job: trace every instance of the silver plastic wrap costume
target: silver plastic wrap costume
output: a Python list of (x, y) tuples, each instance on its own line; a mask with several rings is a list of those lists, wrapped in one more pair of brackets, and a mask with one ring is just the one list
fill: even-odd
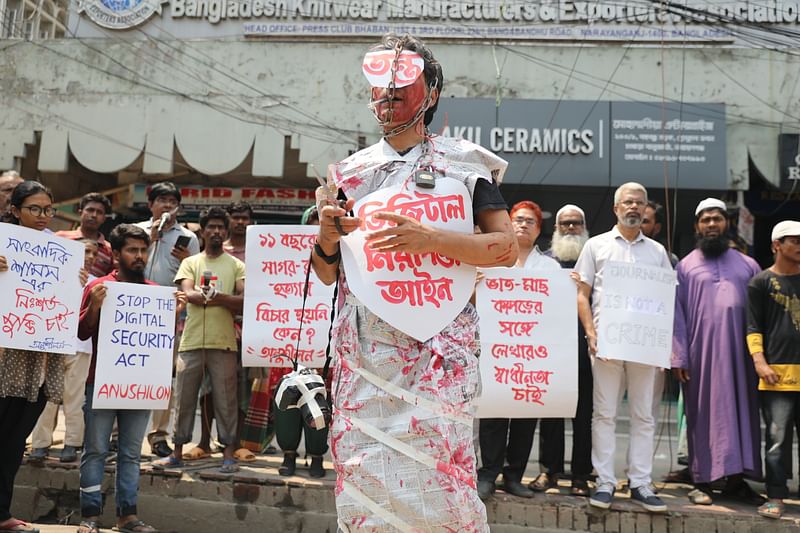
[[(473, 401), (480, 389), (478, 365), (473, 348), (478, 316), (470, 303), (453, 317), (449, 325), (423, 344), (394, 328), (361, 304), (348, 288), (345, 274), (341, 275), (341, 307), (334, 326), (333, 341), (335, 354), (334, 391), (334, 420), (330, 435), (337, 480), (336, 501), (340, 529), (344, 531), (406, 532), (415, 531), (489, 532), (485, 508), (477, 495), (475, 457), (472, 438)], [(471, 199), (478, 179), (501, 179), (507, 163), (479, 146), (466, 141), (436, 136), (401, 156), (384, 140), (338, 163), (334, 180), (349, 198), (359, 199), (376, 190), (400, 184), (411, 177), (420, 165), (430, 166), (437, 175), (457, 179), (466, 185)]]

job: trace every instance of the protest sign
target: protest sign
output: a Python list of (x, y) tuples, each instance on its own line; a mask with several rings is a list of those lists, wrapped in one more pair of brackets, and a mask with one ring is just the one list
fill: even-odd
[(174, 288), (134, 283), (105, 282), (107, 293), (101, 309), (99, 322), (93, 408), (98, 409), (168, 409), (171, 392), (172, 370), (175, 333), (176, 297)]
[(471, 199), (465, 186), (460, 182), (451, 178), (437, 178), (433, 189), (419, 188), (411, 182), (376, 191), (360, 199), (354, 206), (355, 213), (362, 221), (361, 227), (341, 239), (342, 260), (349, 288), (362, 303), (380, 318), (404, 333), (420, 341), (426, 341), (450, 324), (463, 309), (473, 293), (476, 268), (435, 252), (416, 254), (373, 250), (366, 240), (366, 235), (396, 224), (373, 217), (376, 213), (391, 212), (412, 218), (432, 227), (472, 234), (474, 230)]
[(673, 270), (646, 264), (608, 261), (603, 268), (603, 289), (598, 314), (598, 357), (629, 361), (670, 369), (676, 280), (676, 275)]
[[(325, 353), (331, 321), (331, 304), (334, 286), (325, 286), (311, 269), (309, 279), (307, 300), (303, 309), (303, 296), (306, 272), (310, 267), (310, 256), (319, 230), (318, 226), (282, 225), (248, 226), (246, 244), (246, 282), (245, 286), (242, 337), (242, 360), (244, 366), (291, 367), (293, 358), (306, 367), (321, 368), (325, 362)], [(299, 324), (302, 317), (302, 330)]]
[(6, 258), (8, 271), (0, 273), (0, 292), (6, 296), (0, 299), (0, 314), (2, 318), (1, 347), (65, 354), (76, 354), (79, 311), (82, 292), (79, 275), (84, 262), (84, 244), (59, 237), (49, 233), (11, 224), (0, 224), (0, 254)]
[(477, 402), (477, 416), (481, 418), (573, 418), (577, 404), (578, 384), (578, 346), (577, 289), (568, 272), (557, 268), (547, 269), (494, 268), (482, 270), (485, 276), (477, 288), (476, 305), (480, 320), (480, 337), (481, 345), (480, 364), (482, 393)]

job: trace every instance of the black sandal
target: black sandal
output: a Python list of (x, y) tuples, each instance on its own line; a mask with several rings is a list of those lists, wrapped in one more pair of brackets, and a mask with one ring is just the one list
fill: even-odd
[[(140, 519), (136, 519), (128, 522), (122, 526), (118, 526), (115, 530), (121, 533), (158, 533), (158, 530), (151, 526), (150, 526)], [(146, 530), (138, 529), (136, 528), (147, 528)]]
[(590, 493), (588, 482), (585, 480), (573, 480), (571, 485), (571, 489), (570, 491), (571, 495), (575, 496), (588, 497)]
[(88, 533), (100, 533), (98, 522), (91, 520), (82, 520), (79, 525), (79, 529), (78, 529), (77, 533), (81, 533), (81, 528), (88, 529)]

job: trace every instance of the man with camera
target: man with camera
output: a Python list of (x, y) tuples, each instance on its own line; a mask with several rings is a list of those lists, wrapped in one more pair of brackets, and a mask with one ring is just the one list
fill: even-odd
[(239, 469), (234, 454), (238, 444), (237, 431), (237, 344), (233, 317), (242, 312), (245, 271), (244, 263), (223, 251), (223, 242), (228, 234), (229, 216), (223, 208), (213, 207), (202, 212), (199, 221), (206, 246), (203, 252), (189, 257), (182, 262), (174, 280), (188, 296), (187, 317), (178, 353), (176, 381), (176, 396), (177, 410), (172, 454), (153, 463), (154, 468), (182, 467), (183, 445), (191, 441), (200, 386), (205, 372), (209, 373), (212, 385), (214, 409), (220, 442), (224, 445), (222, 473), (233, 473)]
[[(177, 223), (177, 214), (180, 208), (181, 198), (180, 192), (172, 182), (161, 182), (153, 185), (148, 192), (148, 206), (152, 215), (150, 219), (136, 224), (150, 235), (150, 245), (148, 251), (148, 259), (145, 271), (146, 278), (160, 285), (174, 287), (173, 280), (183, 259), (200, 252), (198, 240), (194, 234)], [(169, 422), (174, 400), (171, 398), (169, 409), (153, 411), (151, 430), (147, 437), (153, 454), (162, 457), (168, 456), (172, 452), (167, 443)], [(179, 323), (176, 335), (176, 347), (182, 329)]]

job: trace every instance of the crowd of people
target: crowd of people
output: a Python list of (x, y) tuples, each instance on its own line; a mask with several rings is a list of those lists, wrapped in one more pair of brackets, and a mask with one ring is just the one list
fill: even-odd
[[(137, 516), (137, 497), (142, 445), (146, 437), (152, 454), (159, 458), (151, 462), (155, 469), (180, 468), (184, 462), (208, 458), (212, 452), (212, 422), (216, 420), (217, 444), (223, 451), (222, 473), (235, 473), (239, 462), (256, 460), (255, 453), (268, 452), (274, 436), (286, 456), (280, 475), (293, 475), (303, 427), (295, 419), (297, 413), (275, 413), (271, 406), (275, 388), (287, 370), (244, 369), (239, 358), (246, 229), (254, 220), (251, 206), (237, 202), (226, 209), (213, 207), (201, 213), (199, 237), (176, 221), (182, 195), (172, 182), (161, 182), (150, 187), (148, 203), (152, 218), (137, 224), (118, 224), (106, 238), (99, 230), (112, 213), (109, 198), (95, 192), (84, 195), (77, 206), (81, 224), (74, 230), (55, 232), (57, 236), (84, 243), (85, 253), (81, 281), (85, 286), (80, 315), (77, 353), (66, 356), (0, 348), (2, 422), (12, 438), (4, 444), (0, 531), (33, 531), (27, 524), (10, 516), (13, 481), (29, 436), (32, 444), (26, 460), (32, 464), (42, 464), (49, 457), (59, 409), (62, 405), (65, 428), (64, 445), (57, 459), (66, 463), (80, 461), (81, 533), (98, 532), (102, 503), (101, 483), (107, 461), (116, 462), (115, 496), (119, 531), (145, 532), (157, 531)], [(97, 359), (98, 320), (108, 280), (174, 287), (178, 310), (174, 362), (174, 383), (169, 408), (159, 411), (91, 408)], [(6, 214), (4, 222), (51, 233), (47, 227), (55, 213), (51, 191), (36, 181), (24, 181), (13, 171), (0, 175), (0, 210)], [(305, 445), (311, 456), (310, 477), (324, 477), (326, 472), (321, 459), (327, 451), (327, 432), (314, 432)], [(199, 395), (203, 407), (199, 443), (184, 453), (183, 446), (192, 441)], [(0, 255), (0, 272), (9, 270), (5, 258)], [(202, 278), (212, 271), (213, 278)]]
[[(310, 265), (324, 284), (338, 283), (340, 307), (332, 332), (333, 371), (333, 423), (323, 431), (309, 429), (295, 412), (273, 415), (273, 397), (285, 371), (255, 372), (242, 367), (240, 334), (245, 280), (245, 228), (255, 220), (250, 206), (242, 202), (201, 212), (199, 236), (178, 223), (182, 194), (172, 182), (154, 183), (147, 194), (151, 218), (137, 224), (119, 224), (105, 237), (99, 230), (111, 213), (111, 202), (98, 192), (85, 195), (79, 203), (80, 226), (56, 235), (85, 244), (77, 354), (67, 356), (0, 348), (0, 430), (7, 436), (0, 445), (0, 531), (35, 531), (9, 514), (14, 482), (29, 436), (33, 439), (27, 461), (40, 464), (49, 455), (59, 405), (63, 405), (66, 433), (60, 461), (80, 461), (80, 533), (98, 533), (103, 501), (101, 487), (106, 460), (116, 453), (116, 526), (120, 532), (156, 532), (138, 516), (137, 497), (142, 445), (146, 436), (157, 469), (176, 469), (212, 454), (211, 421), (215, 420), (224, 473), (236, 473), (240, 464), (267, 450), (274, 434), (284, 454), (280, 475), (294, 475), (301, 433), (305, 432), (313, 477), (325, 476), (322, 460), (330, 442), (337, 479), (336, 505), (341, 529), (362, 528), (487, 531), (484, 501), (493, 496), (500, 473), (504, 492), (526, 499), (556, 486), (569, 474), (571, 494), (602, 510), (611, 507), (619, 483), (614, 465), (618, 408), (626, 393), (631, 417), (626, 470), (631, 499), (653, 513), (668, 510), (653, 486), (652, 468), (658, 411), (667, 375), (655, 365), (610, 359), (598, 353), (598, 322), (604, 311), (604, 265), (609, 261), (644, 264), (677, 271), (677, 280), (671, 372), (681, 384), (685, 409), (691, 503), (707, 506), (721, 496), (754, 504), (762, 517), (781, 518), (791, 472), (792, 434), (800, 403), (800, 221), (782, 221), (772, 229), (773, 264), (766, 270), (732, 246), (726, 203), (712, 198), (700, 202), (695, 211), (696, 248), (680, 261), (658, 242), (662, 208), (648, 199), (647, 190), (635, 181), (619, 186), (614, 195), (615, 226), (590, 238), (584, 207), (568, 204), (556, 211), (550, 248), (543, 253), (536, 243), (546, 224), (540, 206), (525, 200), (508, 208), (497, 187), (506, 162), (470, 143), (428, 135), (443, 81), (442, 69), (428, 48), (415, 38), (390, 35), (368, 53), (364, 65), (380, 56), (396, 66), (401, 55), (421, 69), (402, 83), (370, 77), (371, 106), (387, 136), (337, 165), (334, 178), (339, 198), (323, 197), (303, 216), (303, 222), (320, 226)], [(569, 270), (577, 286), (576, 324), (564, 327), (578, 335), (578, 395), (569, 472), (565, 465), (565, 421), (561, 419), (480, 419), (474, 451), (471, 404), (480, 389), (474, 341), (478, 317), (472, 304), (458, 310), (444, 330), (425, 341), (415, 340), (386, 322), (359, 299), (341, 266), (341, 239), (363, 223), (352, 211), (355, 202), (383, 188), (404, 185), (411, 175), (421, 188), (429, 177), (419, 174), (420, 160), (432, 175), (442, 168), (464, 191), (479, 231), (460, 233), (436, 229), (404, 214), (384, 213), (375, 217), (392, 223), (366, 237), (374, 250), (425, 255), (434, 252), (472, 266)], [(92, 403), (97, 357), (98, 318), (109, 280), (173, 287), (178, 318), (174, 354), (174, 392), (165, 411), (94, 409)], [(54, 212), (52, 193), (44, 186), (7, 171), (0, 178), (0, 207), (5, 222), (45, 232)], [(528, 484), (523, 481), (538, 425), (540, 470)], [(200, 442), (190, 450), (184, 448), (193, 441), (198, 400), (201, 405)], [(396, 472), (413, 472), (415, 486), (404, 486)], [(766, 481), (765, 499), (747, 481)], [(760, 417), (767, 426), (762, 449)], [(0, 255), (0, 277), (9, 267)]]

